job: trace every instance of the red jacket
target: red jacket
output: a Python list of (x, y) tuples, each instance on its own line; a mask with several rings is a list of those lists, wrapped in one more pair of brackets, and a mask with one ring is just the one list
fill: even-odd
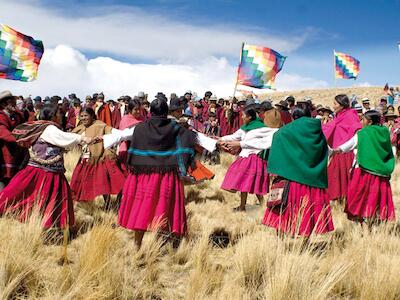
[(4, 179), (10, 179), (18, 172), (19, 168), (23, 161), (26, 150), (18, 146), (14, 137), (11, 132), (16, 126), (23, 122), (23, 116), (17, 112), (12, 118), (6, 113), (4, 111), (0, 111), (0, 182)]

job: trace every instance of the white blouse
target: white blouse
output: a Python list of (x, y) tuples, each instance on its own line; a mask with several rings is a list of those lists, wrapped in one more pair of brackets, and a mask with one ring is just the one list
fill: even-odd
[(48, 143), (61, 148), (71, 149), (82, 141), (82, 139), (81, 135), (73, 133), (68, 132), (64, 132), (53, 125), (48, 125), (41, 135), (40, 138), (41, 139)]
[(242, 149), (238, 156), (243, 157), (247, 157), (252, 154), (258, 154), (260, 151), (268, 149), (271, 147), (274, 133), (279, 130), (277, 128), (261, 127), (263, 128), (254, 129), (250, 131), (245, 131), (241, 129), (237, 130), (236, 132), (231, 135), (228, 135), (221, 138), (222, 141), (240, 141), (240, 145)]

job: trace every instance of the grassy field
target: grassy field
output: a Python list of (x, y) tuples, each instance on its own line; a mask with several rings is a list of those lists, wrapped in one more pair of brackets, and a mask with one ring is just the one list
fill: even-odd
[[(220, 186), (227, 168), (235, 157), (223, 154), (221, 166), (212, 167), (216, 174), (215, 180), (186, 188), (189, 235), (176, 250), (170, 244), (162, 245), (162, 240), (157, 238), (155, 233), (146, 234), (141, 250), (137, 250), (134, 245), (131, 232), (115, 226), (117, 213), (102, 210), (102, 199), (98, 199), (94, 204), (76, 206), (77, 225), (81, 230), (68, 246), (68, 264), (59, 264), (64, 252), (62, 245), (44, 241), (39, 219), (33, 216), (26, 225), (9, 217), (0, 218), (0, 294), (2, 299), (16, 299), (20, 298), (39, 299), (337, 299), (400, 299), (400, 228), (397, 223), (377, 227), (371, 232), (347, 220), (343, 212), (343, 207), (336, 203), (332, 205), (335, 231), (328, 235), (312, 237), (310, 243), (304, 248), (302, 239), (278, 238), (274, 230), (261, 225), (264, 208), (256, 205), (256, 197), (249, 196), (248, 213), (233, 213), (231, 209), (239, 203), (239, 195), (221, 191)], [(225, 230), (230, 235), (230, 242), (227, 248), (221, 248), (208, 241), (211, 233)], [(397, 166), (392, 181), (396, 208), (400, 203), (400, 167)], [(66, 159), (67, 176), (69, 180), (77, 158), (76, 153), (68, 153)]]

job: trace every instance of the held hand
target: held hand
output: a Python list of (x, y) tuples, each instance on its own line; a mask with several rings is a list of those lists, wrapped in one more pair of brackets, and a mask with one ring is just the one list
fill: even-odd
[(333, 149), (332, 154), (332, 155), (337, 154), (343, 153), (341, 152), (343, 151), (339, 148), (335, 149)]
[(240, 147), (240, 142), (238, 141), (229, 141), (231, 142), (227, 142), (225, 145), (226, 148), (229, 149), (229, 152), (236, 152), (240, 150), (241, 146)]
[(94, 138), (84, 136), (83, 138), (82, 136), (82, 142), (88, 145), (91, 143), (92, 143), (93, 139)]

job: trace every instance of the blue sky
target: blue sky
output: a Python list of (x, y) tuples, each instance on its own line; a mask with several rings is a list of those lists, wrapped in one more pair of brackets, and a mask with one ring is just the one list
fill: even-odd
[[(10, 13), (4, 17), (6, 23), (24, 32), (30, 31), (42, 38), (47, 46), (53, 48), (61, 44), (70, 46), (86, 56), (88, 60), (103, 56), (131, 64), (200, 66), (199, 61), (212, 58), (223, 61), (227, 60), (226, 73), (237, 66), (241, 40), (273, 48), (282, 54), (288, 56), (282, 71), (278, 76), (283, 89), (303, 88), (301, 84), (302, 78), (307, 78), (304, 88), (330, 86), (334, 84), (333, 73), (333, 49), (352, 55), (361, 61), (361, 71), (356, 83), (352, 80), (338, 80), (338, 86), (349, 86), (355, 84), (383, 85), (387, 82), (394, 84), (399, 84), (397, 73), (400, 67), (400, 53), (396, 44), (400, 40), (398, 23), (400, 8), (400, 1), (369, 0), (365, 1), (287, 1), (271, 0), (267, 1), (203, 0), (184, 1), (180, 0), (137, 1), (83, 0), (78, 1), (42, 0), (17, 1), (20, 11), (32, 8), (37, 9), (37, 15), (44, 15), (40, 20), (27, 17), (15, 18)], [(47, 19), (64, 25), (59, 27), (46, 24)], [(80, 33), (80, 28), (91, 28), (91, 31)], [(92, 24), (100, 21), (106, 25), (97, 27)], [(111, 47), (107, 46), (106, 40), (110, 40)], [(4, 4), (11, 5), (6, 1), (0, 0)], [(75, 31), (70, 29), (75, 26)]]
[[(363, 82), (368, 82), (373, 85), (380, 85), (387, 81), (398, 83), (398, 70), (400, 66), (400, 54), (396, 46), (400, 38), (399, 31), (400, 1), (369, 0), (365, 1), (318, 1), (314, 0), (306, 1), (289, 1), (271, 0), (267, 1), (201, 0), (185, 1), (181, 0), (139, 1), (83, 0), (75, 1), (64, 1), (46, 1), (48, 5), (65, 10), (75, 9), (80, 4), (88, 7), (116, 5), (133, 6), (164, 15), (179, 21), (206, 26), (210, 23), (231, 23), (245, 27), (255, 27), (257, 31), (264, 31), (283, 35), (287, 32), (293, 35), (308, 30), (310, 35), (306, 43), (293, 53), (289, 53), (283, 72), (295, 72), (302, 75), (316, 77), (332, 83), (332, 49), (336, 49), (353, 55), (361, 61), (361, 72), (358, 81)], [(305, 68), (300, 57), (308, 60), (327, 61), (323, 64), (309, 65)], [(95, 56), (96, 52), (89, 55)], [(341, 85), (347, 82), (341, 81)]]

